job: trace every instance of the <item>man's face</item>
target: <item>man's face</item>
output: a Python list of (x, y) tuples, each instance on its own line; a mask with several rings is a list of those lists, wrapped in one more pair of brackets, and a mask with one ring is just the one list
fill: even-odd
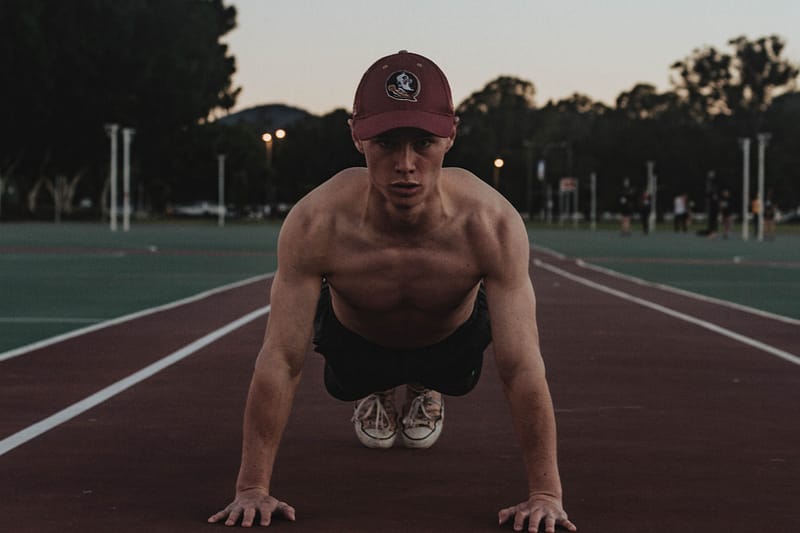
[(365, 157), (373, 185), (389, 202), (398, 206), (410, 207), (419, 203), (434, 191), (442, 168), (444, 156), (453, 143), (453, 137), (438, 137), (426, 131), (413, 128), (402, 128), (389, 131), (371, 139), (356, 141), (356, 145)]

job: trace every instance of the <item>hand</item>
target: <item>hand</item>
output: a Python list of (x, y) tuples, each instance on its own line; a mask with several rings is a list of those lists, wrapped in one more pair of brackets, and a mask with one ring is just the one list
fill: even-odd
[(534, 494), (525, 502), (500, 510), (498, 514), (499, 523), (503, 524), (514, 516), (513, 527), (515, 531), (522, 531), (527, 518), (528, 521), (528, 532), (535, 532), (539, 530), (540, 524), (544, 524), (546, 532), (551, 533), (555, 532), (555, 526), (559, 525), (570, 531), (576, 531), (577, 527), (569, 520), (566, 513), (563, 509), (561, 502), (558, 498), (548, 495)]
[(216, 523), (226, 518), (225, 526), (235, 526), (241, 517), (241, 527), (252, 527), (257, 512), (260, 514), (260, 526), (269, 526), (273, 513), (280, 515), (291, 521), (295, 521), (295, 509), (286, 503), (278, 500), (268, 494), (264, 489), (258, 488), (237, 491), (235, 499), (223, 510), (208, 518), (208, 523)]

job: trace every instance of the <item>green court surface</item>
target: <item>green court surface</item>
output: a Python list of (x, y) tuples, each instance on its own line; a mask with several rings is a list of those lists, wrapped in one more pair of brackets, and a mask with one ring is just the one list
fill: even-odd
[(590, 231), (586, 230), (556, 229), (541, 226), (528, 229), (533, 244), (588, 263), (642, 279), (725, 300), (800, 320), (800, 236), (796, 233), (779, 234), (775, 240), (758, 242), (754, 238), (744, 242), (738, 232), (726, 240), (719, 238), (712, 240), (689, 233), (676, 234), (670, 231), (661, 231), (646, 236), (639, 233), (624, 237), (614, 230)]
[(108, 227), (97, 224), (0, 224), (0, 352), (92, 324), (184, 298), (215, 287), (274, 271), (277, 265), (275, 251), (279, 226), (275, 224), (243, 225), (220, 228), (210, 224), (143, 224), (134, 226), (129, 232), (111, 232)]
[[(129, 232), (111, 232), (107, 225), (70, 223), (56, 225), (40, 223), (0, 224), (0, 353), (81, 327), (184, 298), (212, 288), (275, 271), (278, 223), (230, 224), (220, 229), (213, 222), (134, 224)], [(553, 250), (572, 258), (630, 275), (800, 319), (800, 234), (780, 235), (775, 241), (709, 240), (690, 234), (659, 233), (624, 237), (611, 230), (596, 231), (565, 229), (534, 225), (529, 229), (532, 245)]]

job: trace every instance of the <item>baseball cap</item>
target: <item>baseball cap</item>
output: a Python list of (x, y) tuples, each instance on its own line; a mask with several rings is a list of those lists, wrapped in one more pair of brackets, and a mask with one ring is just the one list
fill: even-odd
[(455, 115), (450, 87), (445, 75), (433, 61), (421, 55), (402, 50), (397, 53), (378, 59), (364, 74), (356, 91), (353, 108), (353, 128), (355, 136), (360, 139), (369, 139), (391, 129), (405, 127), (419, 128), (441, 137), (449, 137), (455, 122)]

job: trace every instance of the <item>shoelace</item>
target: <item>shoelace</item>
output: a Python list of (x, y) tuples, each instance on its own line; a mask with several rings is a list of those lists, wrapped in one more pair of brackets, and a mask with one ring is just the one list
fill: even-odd
[(441, 410), (438, 416), (432, 416), (426, 409), (426, 404), (433, 404), (442, 405), (425, 394), (420, 394), (413, 399), (410, 405), (407, 415), (403, 418), (402, 422), (405, 427), (412, 427), (425, 426), (433, 428), (435, 426), (435, 422), (441, 419)]
[(370, 417), (374, 414), (374, 428), (379, 430), (387, 428), (391, 425), (393, 420), (384, 406), (379, 394), (372, 394), (358, 403), (351, 421), (354, 422), (361, 420), (362, 421), (368, 422)]

